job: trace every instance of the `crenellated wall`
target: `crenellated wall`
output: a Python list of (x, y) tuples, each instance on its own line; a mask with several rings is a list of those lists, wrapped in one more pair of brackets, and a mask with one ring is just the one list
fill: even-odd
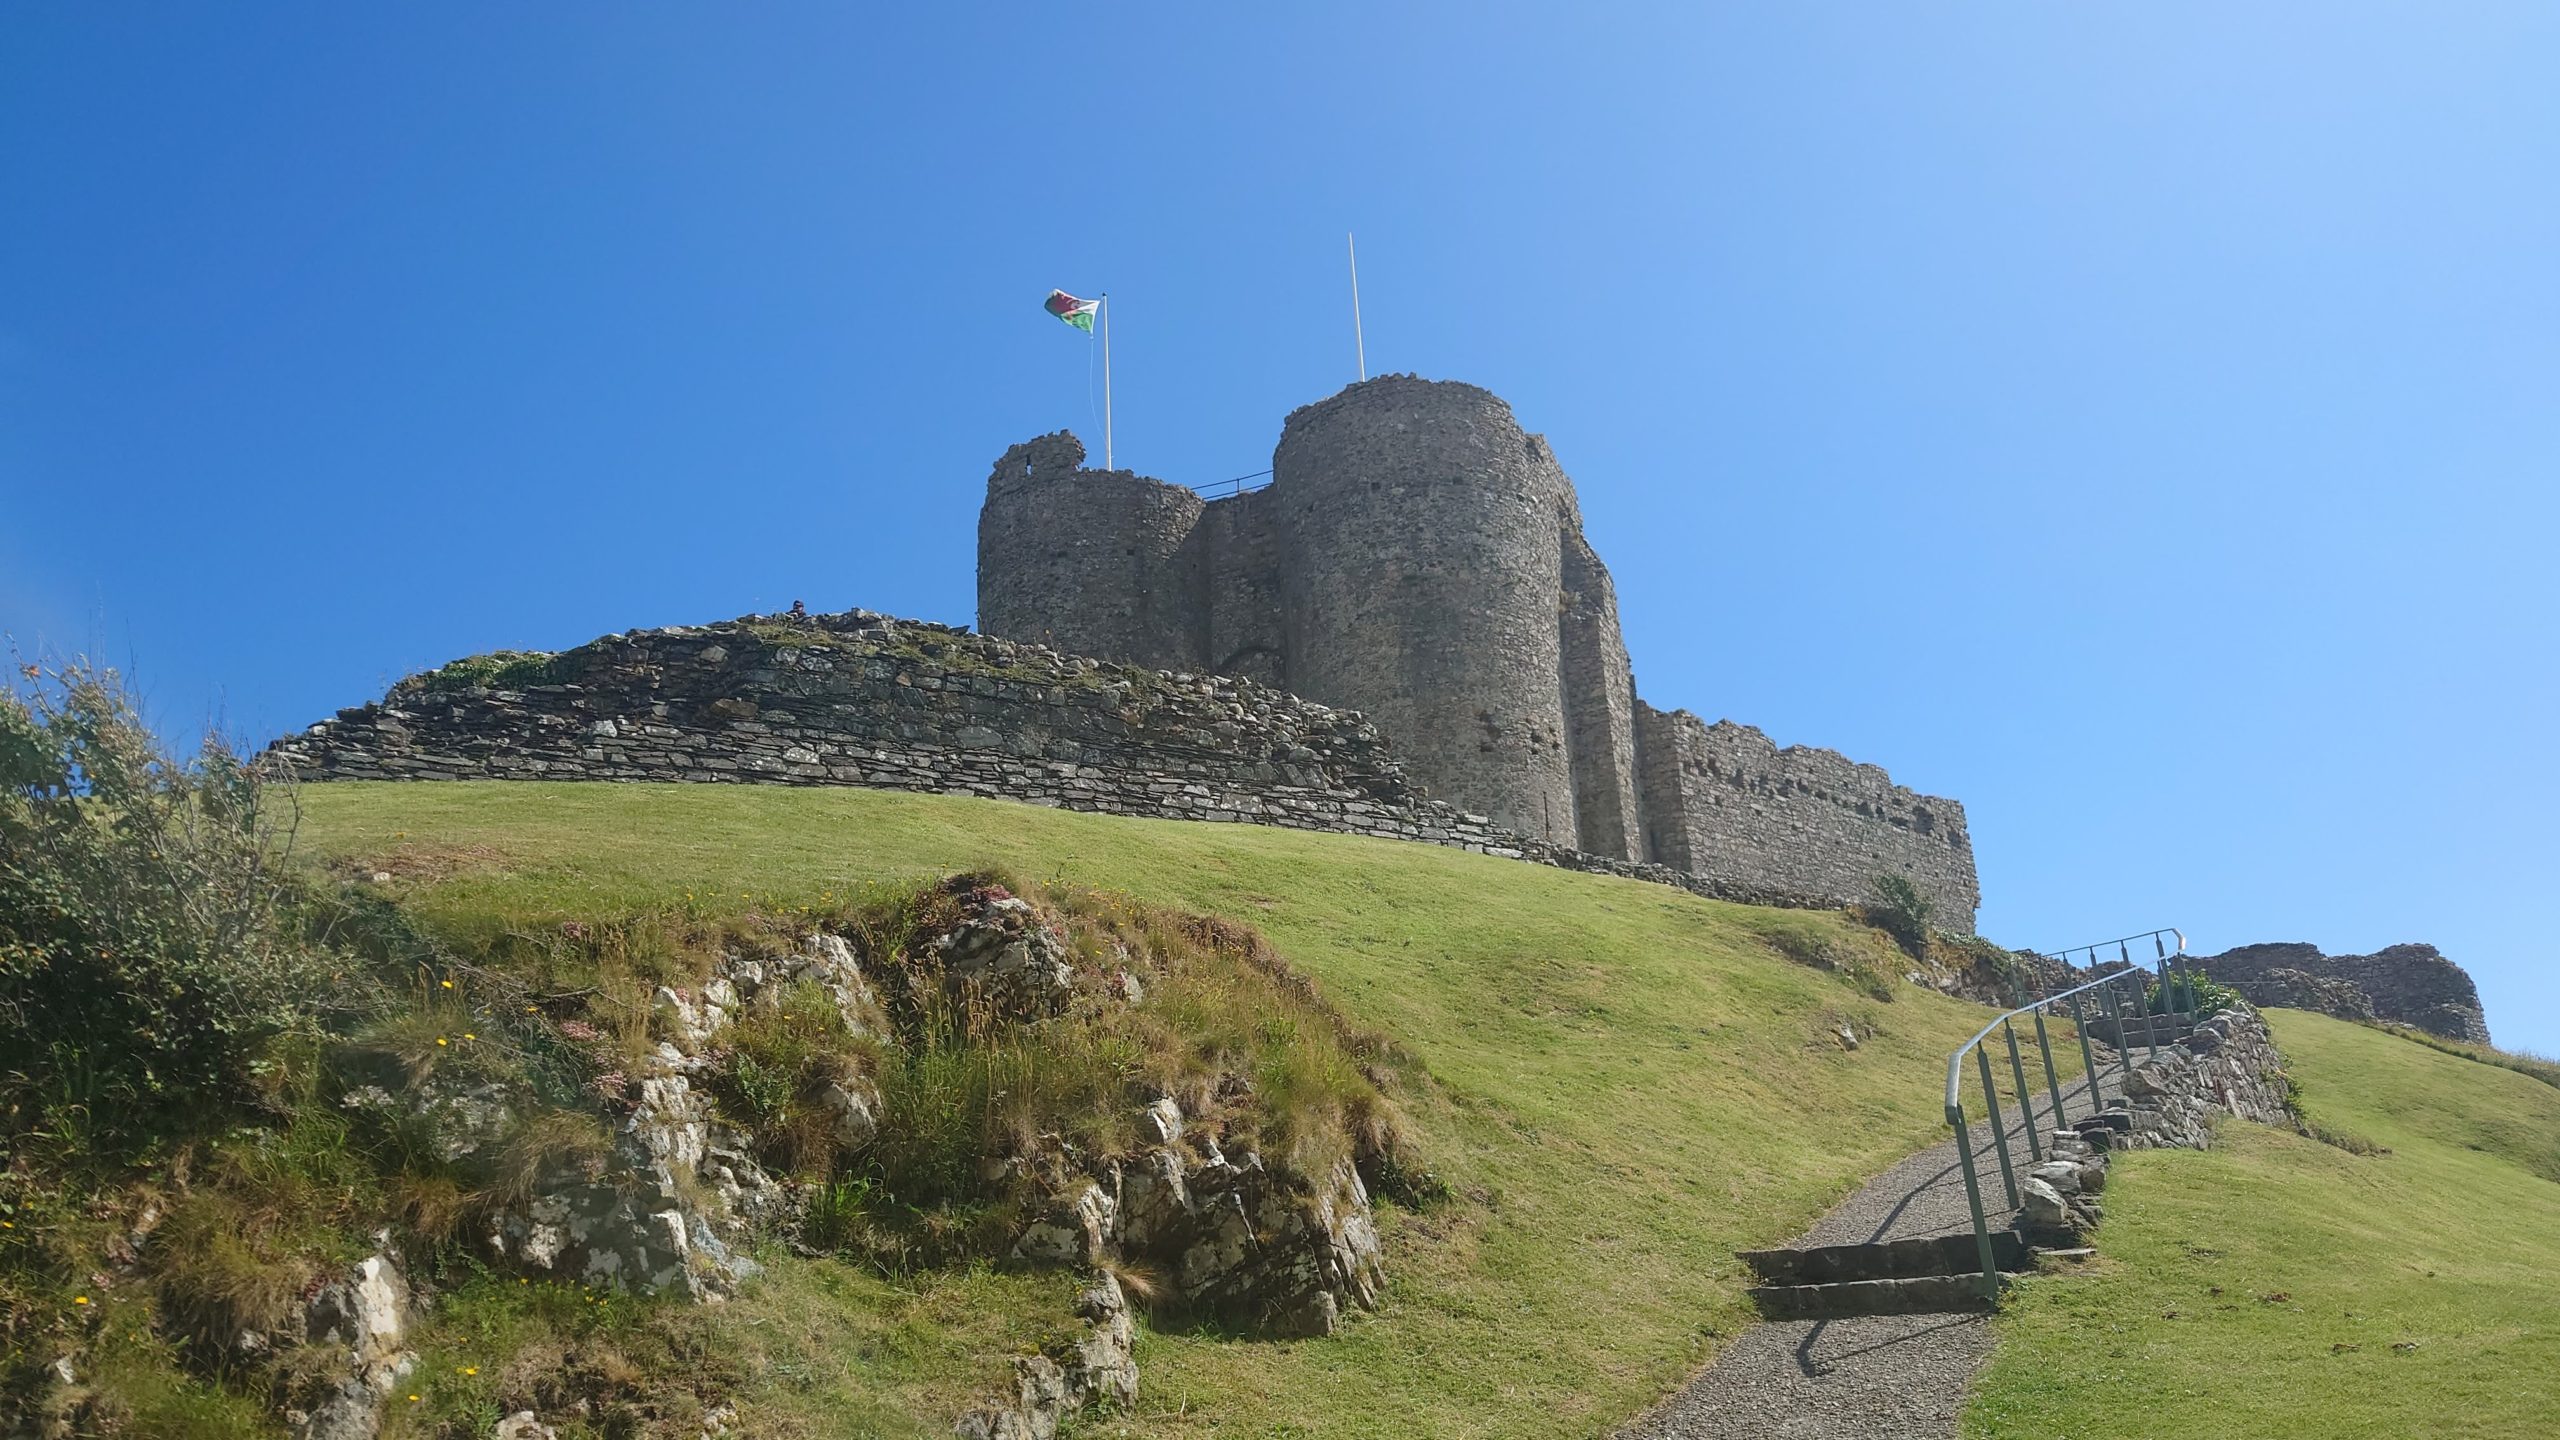
[(1128, 472), (1082, 470), (1083, 446), (1074, 436), (1060, 432), (1008, 448), (989, 477), (989, 498), (980, 515), (980, 607), (994, 632), (1076, 653), (1115, 657), (1146, 665), (1202, 668), (1193, 658), (1205, 645), (1191, 538), (1206, 503), (1195, 492)]
[(1958, 802), (1919, 794), (1893, 783), (1881, 768), (1851, 762), (1832, 750), (1777, 746), (1757, 729), (1722, 720), (1710, 726), (1686, 711), (1662, 712), (1639, 703), (1638, 724), (1645, 775), (1647, 855), (1657, 862), (1730, 884), (1775, 886), (1853, 898), (1872, 898), (1875, 877), (1899, 874), (1934, 903), (1943, 927), (1969, 929), (1980, 899), (1964, 811)]
[(1425, 790), (1521, 835), (1588, 854), (1664, 864), (1742, 884), (1779, 883), (1841, 903), (1871, 898), (1878, 874), (1904, 874), (1938, 903), (1941, 924), (1969, 930), (1979, 898), (1960, 806), (1909, 792), (1826, 751), (1776, 750), (1754, 731), (1651, 711), (1638, 700), (1608, 569), (1584, 537), (1575, 490), (1543, 438), (1525, 433), (1501, 398), (1475, 386), (1396, 375), (1365, 381), (1286, 417), (1268, 488), (1206, 503), (1184, 488), (1126, 473), (1081, 470), (1082, 444), (1063, 432), (1009, 449), (992, 474), (980, 524), (980, 628), (1153, 668), (1238, 675), (1373, 716)]

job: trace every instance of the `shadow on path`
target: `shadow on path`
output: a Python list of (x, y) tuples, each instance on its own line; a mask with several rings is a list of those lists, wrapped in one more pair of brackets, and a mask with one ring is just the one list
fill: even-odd
[[(1619, 1431), (1618, 1440), (1952, 1440), (1967, 1385), (1992, 1345), (1988, 1317), (1976, 1314), (1918, 1314), (1764, 1323), (1736, 1338), (1708, 1368), (1652, 1412)], [(1796, 1248), (1969, 1234), (1973, 1224), (1952, 1138), (1904, 1159), (1862, 1187), (1793, 1242)], [(1990, 1226), (2001, 1229), (2011, 1221), (1988, 1126), (1975, 1125), (1976, 1166)], [(2011, 1105), (2002, 1117), (2014, 1167), (2022, 1172), (2029, 1163), (2024, 1117)], [(2084, 1117), (2095, 1109), (2086, 1077), (2063, 1088), (2065, 1115)], [(2055, 1128), (2049, 1091), (2039, 1091), (2033, 1119), (2044, 1131)], [(2101, 1085), (2116, 1072), (2115, 1055), (2101, 1047), (2098, 1052)]]

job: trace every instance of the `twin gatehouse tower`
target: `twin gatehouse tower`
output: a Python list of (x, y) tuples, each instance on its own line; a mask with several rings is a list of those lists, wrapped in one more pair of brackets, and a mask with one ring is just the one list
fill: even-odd
[(1574, 487), (1543, 438), (1523, 432), (1505, 401), (1473, 385), (1385, 375), (1288, 415), (1266, 488), (1217, 499), (1127, 471), (1084, 470), (1084, 446), (1065, 431), (1009, 448), (991, 473), (979, 531), (979, 629), (989, 634), (1158, 669), (1239, 676), (1371, 717), (1427, 791), (1525, 835), (1611, 858), (1657, 863), (1730, 884), (1851, 900), (1870, 899), (1878, 875), (1902, 875), (1937, 904), (1942, 924), (1970, 930), (1980, 895), (1962, 805), (1897, 787), (1883, 771), (1825, 750), (1777, 747), (1755, 728), (1654, 708), (1638, 699), (1608, 571), (1584, 538)]

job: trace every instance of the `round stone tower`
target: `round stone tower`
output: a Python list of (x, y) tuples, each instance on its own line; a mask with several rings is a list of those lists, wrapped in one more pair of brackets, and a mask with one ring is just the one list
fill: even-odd
[(1205, 504), (1193, 491), (1129, 472), (1083, 470), (1084, 446), (1072, 433), (1061, 431), (1008, 448), (991, 474), (979, 524), (979, 629), (985, 633), (1160, 669), (1197, 669), (1203, 664), (1205, 619), (1186, 542)]
[(1522, 432), (1506, 402), (1475, 386), (1390, 375), (1361, 383), (1289, 415), (1274, 461), (1273, 501), (1281, 550), (1281, 613), (1290, 688), (1312, 699), (1369, 713), (1428, 792), (1526, 835), (1574, 846), (1579, 839), (1560, 678), (1563, 531), (1569, 484), (1543, 442)]

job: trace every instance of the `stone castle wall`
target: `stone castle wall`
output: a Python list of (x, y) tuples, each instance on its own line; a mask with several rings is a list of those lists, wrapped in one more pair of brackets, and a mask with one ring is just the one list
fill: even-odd
[(2326, 955), (2309, 943), (2269, 943), (2242, 946), (2196, 961), (2206, 973), (2233, 986), (2254, 1004), (2310, 1008), (2349, 1019), (2377, 1019), (2410, 1025), (2452, 1039), (2487, 1045), (2491, 1040), (2476, 987), (2465, 971), (2430, 944), (2401, 944), (2367, 955)]
[(1942, 925), (1969, 930), (1980, 898), (1961, 806), (1910, 792), (1827, 751), (1777, 750), (1755, 731), (1653, 711), (1638, 699), (1608, 570), (1585, 538), (1573, 486), (1543, 438), (1524, 432), (1503, 400), (1475, 386), (1392, 375), (1357, 384), (1287, 417), (1268, 488), (1211, 502), (1163, 481), (1081, 469), (1082, 444), (1064, 432), (1012, 447), (991, 476), (980, 528), (980, 629), (1154, 668), (1238, 675), (1373, 717), (1424, 790), (1528, 838), (1585, 853), (1847, 902), (1871, 898), (1877, 875), (1900, 873), (1937, 904)]
[(1956, 801), (1921, 795), (1895, 784), (1881, 768), (1855, 763), (1830, 750), (1777, 746), (1757, 729), (1721, 721), (1711, 726), (1685, 711), (1662, 712), (1640, 705), (1638, 717), (1646, 775), (1646, 851), (1660, 862), (1726, 883), (1770, 885), (1822, 894), (1865, 895), (1878, 875), (1901, 874), (1938, 906), (1941, 925), (1969, 928), (1979, 897), (1964, 810)]
[(1288, 416), (1267, 492), (1278, 508), (1284, 555), (1281, 589), (1287, 686), (1313, 700), (1360, 708), (1378, 721), (1411, 771), (1435, 794), (1525, 834), (1569, 846), (1580, 842), (1562, 696), (1559, 609), (1564, 478), (1551, 457), (1512, 422), (1507, 405), (1480, 389), (1405, 381), (1358, 386)]
[(1371, 721), (1247, 681), (1111, 664), (934, 625), (857, 612), (842, 616), (754, 617), (715, 625), (626, 632), (550, 658), (537, 672), (500, 685), (450, 683), (431, 673), (278, 743), (270, 751), (305, 781), (514, 779), (839, 785), (977, 796), (1099, 812), (1202, 821), (1236, 821), (1427, 842), (1585, 871), (1623, 875), (1746, 903), (1822, 907), (1830, 897), (1718, 882), (1512, 834), (1482, 816), (1427, 798), (1408, 779)]

